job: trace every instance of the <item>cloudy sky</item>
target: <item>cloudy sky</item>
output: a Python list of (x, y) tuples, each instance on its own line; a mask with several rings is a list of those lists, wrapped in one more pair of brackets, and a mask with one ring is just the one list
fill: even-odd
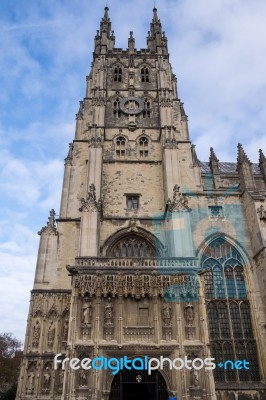
[[(29, 297), (32, 286), (39, 238), (36, 233), (46, 222), (49, 211), (53, 207), (58, 213), (63, 171), (63, 160), (74, 134), (75, 116), (79, 102), (85, 95), (85, 77), (89, 72), (92, 59), (93, 39), (106, 3), (102, 0), (11, 0), (1, 0), (0, 5), (0, 175), (1, 208), (0, 229), (0, 332), (11, 331), (20, 339), (24, 339)], [(266, 150), (266, 24), (266, 1), (260, 0), (156, 0), (158, 13), (167, 35), (173, 68), (178, 78), (179, 96), (184, 102), (189, 119), (191, 139), (195, 143), (199, 158), (203, 161), (208, 160), (210, 145), (214, 147), (219, 160), (235, 161), (237, 143), (241, 141), (252, 162), (257, 162), (259, 148)], [(116, 37), (116, 46), (126, 48), (129, 31), (133, 29), (137, 48), (145, 47), (154, 4), (152, 0), (109, 0), (110, 14)]]

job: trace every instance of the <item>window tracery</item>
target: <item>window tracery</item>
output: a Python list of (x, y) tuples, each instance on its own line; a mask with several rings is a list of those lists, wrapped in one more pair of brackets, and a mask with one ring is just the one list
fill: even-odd
[(141, 82), (147, 82), (151, 81), (149, 79), (149, 69), (145, 66), (141, 68)]
[(122, 82), (122, 68), (120, 66), (116, 66), (114, 69), (114, 71), (113, 78), (114, 82)]
[(136, 235), (130, 235), (121, 239), (117, 242), (113, 246), (109, 254), (110, 257), (125, 258), (129, 257), (136, 258), (143, 257), (147, 258), (151, 257), (155, 257), (155, 251), (152, 245), (148, 241), (143, 238)]
[(113, 103), (113, 115), (118, 118), (122, 117), (121, 116), (120, 101), (120, 99), (118, 98), (116, 98)]
[(250, 369), (235, 370), (229, 366), (225, 369), (221, 368), (214, 369), (215, 379), (222, 382), (239, 381), (256, 381), (260, 380), (256, 343), (254, 339), (251, 319), (250, 306), (247, 297), (247, 293), (244, 276), (243, 261), (238, 251), (223, 238), (217, 238), (208, 246), (203, 255), (202, 261), (204, 270), (205, 295), (207, 304), (207, 310), (210, 340), (211, 344), (211, 353), (217, 362), (223, 363), (227, 360), (248, 360)]
[(126, 148), (126, 139), (122, 136), (120, 136), (116, 139), (115, 144), (116, 157), (120, 159), (124, 159), (125, 158)]
[(141, 137), (139, 140), (139, 154), (140, 158), (146, 158), (148, 157), (148, 153), (149, 141), (146, 137)]
[(148, 98), (145, 98), (144, 101), (143, 106), (143, 110), (142, 112), (143, 118), (150, 118), (151, 114), (151, 104)]

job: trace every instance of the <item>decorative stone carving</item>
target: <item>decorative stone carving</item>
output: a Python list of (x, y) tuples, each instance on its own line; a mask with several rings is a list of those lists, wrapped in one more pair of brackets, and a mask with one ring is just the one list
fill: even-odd
[(172, 307), (167, 303), (164, 303), (162, 309), (162, 318), (164, 326), (171, 326), (172, 311)]
[(89, 186), (89, 190), (86, 199), (82, 198), (81, 201), (81, 206), (79, 209), (80, 212), (92, 212), (99, 211), (100, 208), (101, 210), (101, 201), (100, 204), (96, 200), (95, 186), (96, 185), (92, 184)]
[(173, 196), (173, 200), (169, 199), (167, 201), (167, 210), (170, 212), (180, 211), (189, 210), (188, 204), (188, 200), (186, 196), (187, 195), (182, 194), (180, 190), (180, 186), (179, 186), (176, 184), (173, 189), (174, 193)]
[(128, 231), (138, 232), (138, 228), (137, 225), (138, 221), (132, 217), (129, 221), (129, 227)]
[(32, 339), (32, 343), (33, 347), (37, 348), (39, 345), (40, 336), (41, 330), (40, 322), (37, 320), (33, 328)]
[(82, 308), (83, 312), (82, 319), (82, 323), (85, 324), (91, 324), (92, 312), (92, 308), (91, 303), (90, 303), (86, 300)]
[(51, 372), (49, 367), (47, 365), (46, 367), (43, 374), (43, 390), (48, 391), (49, 391), (51, 384)]
[(266, 220), (266, 210), (265, 210), (263, 205), (262, 205), (257, 209), (258, 215), (259, 213), (259, 218), (262, 220)]
[(68, 154), (64, 161), (65, 161), (65, 165), (70, 165), (70, 166), (72, 165), (73, 155), (73, 151), (74, 147), (73, 143), (69, 143), (69, 149)]
[(26, 388), (27, 392), (28, 392), (32, 393), (34, 389), (35, 375), (36, 374), (32, 371), (29, 371), (27, 375), (27, 381)]
[(195, 317), (194, 308), (192, 304), (190, 302), (189, 304), (185, 306), (184, 315), (185, 313), (185, 319), (187, 323), (193, 323)]
[(66, 318), (64, 321), (62, 333), (62, 340), (66, 342), (68, 337), (69, 322)]
[(190, 303), (186, 305), (184, 309), (184, 315), (186, 323), (185, 328), (185, 330), (186, 338), (190, 340), (194, 339), (196, 331), (196, 327), (194, 326), (194, 322), (195, 314), (193, 305)]
[(111, 300), (111, 299), (109, 296), (106, 306), (105, 304), (104, 317), (104, 335), (106, 340), (111, 340), (113, 339), (114, 327), (114, 313), (113, 306)]
[(32, 313), (33, 317), (38, 317), (36, 316), (41, 317), (43, 315), (42, 308), (42, 297), (40, 294), (39, 296), (35, 296), (34, 298), (34, 302), (33, 311)]
[(198, 370), (197, 370), (193, 368), (192, 368), (190, 372), (190, 385), (193, 386), (197, 386), (195, 387), (199, 386), (199, 374)]
[[(185, 275), (172, 274), (170, 275), (164, 275), (158, 274), (153, 276), (146, 274), (136, 275), (132, 270), (132, 274), (128, 274), (98, 275), (87, 274), (75, 276), (74, 287), (79, 288), (79, 292), (81, 296), (89, 295), (89, 297), (97, 296), (101, 296), (105, 297), (110, 296), (115, 297), (120, 296), (136, 298), (157, 296), (171, 300), (178, 301), (188, 297), (193, 298), (197, 298), (198, 294), (198, 277), (191, 274)], [(120, 266), (126, 265), (126, 261), (120, 260)]]
[(55, 326), (53, 321), (51, 321), (48, 329), (48, 347), (51, 348), (53, 347), (55, 338)]
[(64, 378), (64, 372), (61, 368), (58, 372), (58, 381), (57, 379), (58, 386), (58, 390), (61, 391), (62, 391), (63, 384)]
[(58, 234), (55, 221), (55, 212), (53, 208), (50, 212), (50, 215), (47, 222), (47, 226), (42, 228), (38, 233), (40, 235), (58, 235)]
[(108, 301), (105, 307), (104, 318), (105, 325), (111, 325), (113, 322), (113, 307), (111, 302), (111, 298), (108, 298)]
[(79, 380), (78, 385), (81, 386), (87, 386), (88, 382), (86, 374), (84, 370), (82, 369), (80, 369), (78, 373), (79, 377), (78, 375)]

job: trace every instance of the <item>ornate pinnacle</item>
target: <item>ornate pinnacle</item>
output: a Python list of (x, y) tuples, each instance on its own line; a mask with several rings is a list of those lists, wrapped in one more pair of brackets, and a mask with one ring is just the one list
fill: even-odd
[(237, 149), (238, 148), (237, 165), (238, 166), (245, 162), (246, 162), (250, 165), (252, 165), (252, 164), (246, 154), (243, 148), (242, 144), (238, 143)]
[(262, 175), (263, 173), (264, 178), (266, 178), (266, 158), (262, 150), (260, 148), (259, 150), (259, 168), (260, 168)]
[(153, 9), (153, 22), (158, 22), (159, 21), (157, 13), (157, 9), (155, 6)]
[(260, 148), (259, 151), (259, 162), (260, 164), (266, 162), (266, 158), (262, 150)]
[(48, 216), (47, 226), (43, 227), (38, 233), (40, 235), (44, 234), (47, 235), (57, 235), (56, 223), (55, 218), (55, 210), (51, 208), (49, 218)]
[(173, 193), (173, 198), (172, 202), (169, 198), (167, 201), (167, 208), (170, 212), (186, 210), (189, 210), (187, 197), (180, 191), (180, 186), (177, 184), (175, 184), (173, 189), (174, 195)]
[(210, 151), (209, 165), (211, 169), (211, 172), (215, 174), (219, 174), (220, 172), (219, 165), (219, 161), (215, 153), (213, 148), (211, 146)]
[(193, 166), (198, 166), (200, 165), (197, 155), (195, 148), (195, 146), (193, 143), (191, 146), (192, 156)]
[(65, 165), (71, 165), (73, 156), (73, 150), (74, 146), (73, 143), (69, 143), (69, 149), (68, 154), (64, 161), (65, 161)]
[(210, 150), (210, 162), (213, 161), (219, 162), (219, 161), (214, 151), (213, 147), (211, 147)]
[(104, 9), (104, 17), (102, 18), (107, 19), (109, 19), (109, 12), (108, 14), (109, 9), (107, 5)]

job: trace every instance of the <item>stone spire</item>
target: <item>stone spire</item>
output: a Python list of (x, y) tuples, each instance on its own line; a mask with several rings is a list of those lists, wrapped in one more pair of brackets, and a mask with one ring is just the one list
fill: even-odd
[(153, 16), (152, 21), (150, 25), (150, 31), (148, 32), (147, 43), (148, 47), (151, 51), (151, 52), (163, 55), (168, 55), (168, 52), (167, 39), (165, 35), (165, 32), (162, 31), (162, 26), (157, 14), (157, 8), (154, 7), (153, 12)]
[(255, 184), (252, 169), (252, 164), (246, 154), (241, 144), (239, 142), (238, 146), (237, 167), (237, 171), (239, 172), (240, 182), (242, 188), (250, 189), (254, 189), (255, 188)]
[(215, 153), (213, 148), (211, 146), (210, 151), (209, 165), (211, 170), (211, 172), (214, 174), (220, 174), (219, 161)]
[(262, 150), (260, 148), (259, 151), (259, 165), (261, 172), (264, 177), (265, 180), (266, 178), (266, 158)]
[(97, 32), (95, 38), (95, 46), (94, 53), (98, 55), (101, 54), (106, 54), (108, 50), (113, 50), (115, 42), (115, 38), (114, 33), (111, 29), (111, 23), (109, 15), (109, 8), (106, 6), (104, 9), (104, 15), (100, 23), (100, 30), (97, 30)]

